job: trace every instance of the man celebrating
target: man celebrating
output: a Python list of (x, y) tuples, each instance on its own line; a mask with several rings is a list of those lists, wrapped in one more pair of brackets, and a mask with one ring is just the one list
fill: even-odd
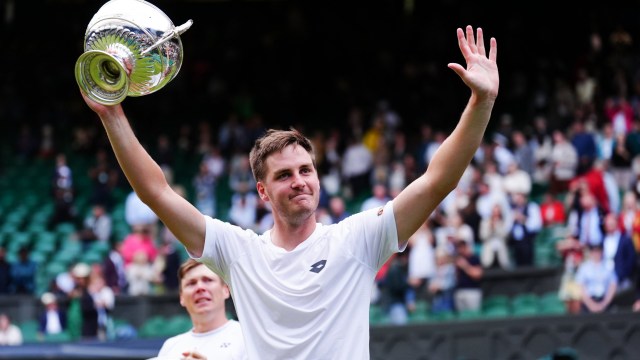
[(137, 139), (120, 105), (104, 106), (83, 96), (88, 106), (99, 115), (119, 163), (133, 189), (185, 246), (191, 256), (209, 267), (229, 285), (240, 320), (250, 359), (369, 359), (369, 305), (376, 272), (394, 253), (404, 251), (408, 240), (438, 205), (456, 186), (482, 141), (498, 93), (497, 42), (491, 37), (488, 55), (485, 48), (483, 30), (467, 26), (465, 30), (457, 29), (458, 44), (467, 66), (454, 63), (447, 64), (471, 90), (470, 98), (455, 129), (441, 145), (424, 173), (384, 206), (355, 214), (337, 224), (323, 226), (315, 217), (320, 195), (320, 185), (311, 141), (295, 130), (270, 130), (256, 142), (250, 154), (251, 165), (260, 199), (271, 204), (274, 221), (273, 228), (260, 235), (202, 214), (190, 203), (172, 190), (161, 169)]

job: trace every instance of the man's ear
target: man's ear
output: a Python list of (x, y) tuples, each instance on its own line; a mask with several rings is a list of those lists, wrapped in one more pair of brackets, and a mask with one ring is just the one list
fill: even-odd
[(266, 195), (265, 187), (263, 183), (259, 181), (259, 182), (256, 183), (256, 187), (258, 194), (262, 200), (266, 202), (269, 201), (269, 198), (267, 194)]

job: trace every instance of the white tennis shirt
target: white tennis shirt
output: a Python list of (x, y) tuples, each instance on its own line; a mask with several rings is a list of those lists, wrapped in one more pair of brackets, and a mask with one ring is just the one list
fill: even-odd
[(226, 324), (219, 328), (205, 333), (194, 333), (192, 330), (167, 339), (159, 351), (157, 359), (167, 359), (177, 360), (183, 358), (182, 353), (186, 351), (196, 351), (207, 357), (208, 360), (246, 360), (246, 353), (242, 334), (239, 323), (234, 320), (229, 320)]
[(325, 225), (318, 223), (312, 235), (291, 252), (273, 245), (268, 231), (261, 235), (206, 216), (206, 238), (202, 257), (197, 259), (208, 266), (229, 284), (250, 359), (275, 360), (295, 359), (308, 360), (314, 359), (347, 360), (369, 359), (369, 306), (376, 273), (391, 255), (398, 251), (397, 234), (392, 202), (388, 202), (384, 207), (371, 209), (354, 215), (337, 224)]

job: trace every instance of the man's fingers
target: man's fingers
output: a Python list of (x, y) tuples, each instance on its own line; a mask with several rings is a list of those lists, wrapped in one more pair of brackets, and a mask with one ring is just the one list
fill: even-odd
[(497, 58), (497, 41), (496, 39), (492, 37), (490, 40), (490, 46), (489, 59), (495, 62)]
[(483, 32), (482, 28), (479, 27), (477, 30), (477, 41), (476, 41), (478, 53), (483, 56), (486, 56), (486, 52), (484, 44)]
[(466, 28), (467, 43), (472, 53), (477, 53), (478, 50), (476, 44), (473, 29), (473, 27), (469, 25)]

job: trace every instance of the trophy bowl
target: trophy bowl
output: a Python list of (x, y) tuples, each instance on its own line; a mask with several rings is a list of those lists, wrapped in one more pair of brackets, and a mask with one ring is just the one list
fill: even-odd
[(134, 97), (150, 94), (162, 88), (176, 76), (182, 66), (183, 52), (180, 35), (191, 26), (193, 20), (189, 20), (184, 24), (176, 28), (167, 15), (154, 5), (144, 0), (110, 0), (104, 4), (92, 18), (86, 30), (84, 40), (84, 51), (77, 60), (75, 66), (75, 78), (80, 88), (88, 97), (101, 104), (112, 105), (122, 102), (128, 95)]

